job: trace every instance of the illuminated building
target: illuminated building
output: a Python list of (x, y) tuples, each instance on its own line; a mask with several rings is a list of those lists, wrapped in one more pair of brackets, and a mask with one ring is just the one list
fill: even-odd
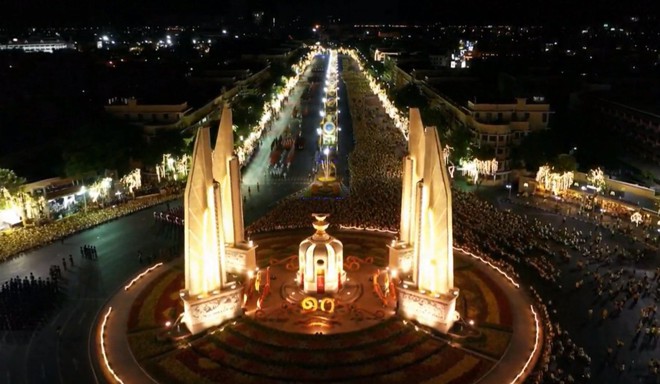
[(511, 171), (512, 148), (520, 143), (523, 138), (532, 132), (548, 129), (549, 116), (551, 113), (549, 104), (544, 102), (542, 97), (538, 97), (528, 102), (527, 98), (517, 98), (515, 103), (488, 103), (467, 101), (467, 110), (462, 109), (460, 113), (464, 115), (462, 120), (466, 123), (473, 133), (475, 143), (479, 146), (484, 145), (494, 147), (495, 157), (501, 167), (495, 175), (495, 180), (505, 181)]
[(459, 291), (454, 287), (451, 192), (448, 172), (445, 163), (436, 127), (424, 128), (418, 109), (411, 108), (409, 123), (409, 155), (405, 157), (402, 193), (400, 239), (389, 246), (389, 267), (397, 271), (402, 283), (398, 290), (399, 313), (404, 317), (446, 333), (458, 318), (458, 314), (455, 310), (455, 304)]
[(108, 105), (104, 106), (105, 112), (117, 118), (133, 122), (144, 124), (170, 124), (178, 122), (190, 109), (187, 102), (176, 104), (139, 104), (136, 98), (113, 98), (109, 100)]
[(51, 53), (57, 50), (68, 49), (75, 49), (74, 44), (66, 42), (60, 39), (43, 39), (38, 41), (34, 40), (29, 40), (19, 41), (18, 39), (14, 39), (7, 44), (0, 44), (0, 50), (21, 50), (28, 53), (36, 52)]

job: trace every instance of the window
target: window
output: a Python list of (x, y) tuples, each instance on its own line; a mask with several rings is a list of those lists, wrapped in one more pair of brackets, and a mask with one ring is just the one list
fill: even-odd
[(525, 116), (525, 120), (529, 120), (530, 114), (531, 113), (526, 112), (524, 116)]
[(498, 114), (497, 120), (498, 118), (498, 121), (502, 121), (503, 117), (503, 115), (500, 111)]
[(492, 114), (491, 112), (487, 112), (486, 117), (487, 117), (487, 121), (491, 121), (492, 119)]
[(503, 135), (499, 135), (498, 137), (498, 141), (501, 142), (503, 142), (505, 138), (505, 136)]
[(482, 134), (481, 137), (481, 141), (487, 141), (488, 139), (488, 135), (484, 134)]
[(152, 114), (152, 121), (157, 121), (157, 116), (154, 112), (154, 114)]
[(496, 140), (496, 136), (489, 136), (489, 141), (491, 142), (495, 142)]
[(163, 118), (167, 120), (169, 118), (169, 114), (165, 113), (163, 114)]
[(496, 150), (496, 154), (499, 155), (503, 155), (504, 153), (504, 148), (500, 147), (499, 146)]
[(478, 113), (477, 111), (474, 116), (476, 118), (474, 119), (479, 119), (480, 115), (479, 111)]

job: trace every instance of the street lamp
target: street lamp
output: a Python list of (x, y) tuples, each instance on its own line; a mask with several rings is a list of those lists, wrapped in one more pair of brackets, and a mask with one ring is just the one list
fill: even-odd
[(508, 198), (511, 199), (511, 192), (512, 188), (511, 184), (506, 184), (506, 188), (508, 189)]

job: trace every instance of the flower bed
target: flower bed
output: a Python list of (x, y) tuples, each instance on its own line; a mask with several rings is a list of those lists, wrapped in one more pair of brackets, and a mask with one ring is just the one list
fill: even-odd
[(163, 330), (159, 329), (151, 329), (140, 332), (132, 333), (127, 336), (130, 347), (135, 359), (139, 361), (173, 350), (175, 346), (171, 341), (161, 341), (157, 340), (157, 335)]
[(509, 301), (508, 299), (500, 287), (487, 275), (475, 268), (473, 271), (476, 276), (486, 285), (486, 289), (483, 291), (489, 290), (495, 299), (498, 313), (499, 314), (498, 319), (495, 323), (505, 327), (511, 328), (513, 323), (512, 314)]
[(181, 272), (177, 270), (171, 270), (159, 276), (147, 285), (138, 296), (133, 303), (129, 316), (127, 328), (129, 332), (133, 332), (161, 326), (164, 322), (163, 317), (158, 315), (158, 309), (162, 310), (158, 305), (163, 295), (164, 296), (167, 289), (171, 289), (180, 283)]

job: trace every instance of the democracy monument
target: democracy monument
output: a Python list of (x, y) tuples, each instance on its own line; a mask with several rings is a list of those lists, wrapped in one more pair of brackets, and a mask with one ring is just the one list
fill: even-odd
[[(111, 316), (109, 307), (98, 329), (100, 371), (112, 382), (123, 382), (117, 378), (136, 374), (130, 364), (137, 364), (152, 382), (351, 382), (365, 379), (374, 382), (521, 383), (537, 347), (530, 351), (527, 342), (513, 342), (517, 338), (539, 338), (538, 323), (535, 329), (526, 304), (521, 307), (507, 280), (480, 259), (454, 247), (452, 227), (452, 196), (450, 180), (437, 129), (424, 126), (418, 109), (409, 109), (407, 153), (402, 158), (400, 222), (398, 233), (354, 229), (335, 224), (330, 212), (316, 211), (309, 218), (309, 226), (245, 235), (240, 163), (234, 152), (231, 106), (224, 104), (214, 148), (208, 126), (197, 130), (183, 202), (185, 243), (183, 262), (172, 261), (166, 268), (153, 266), (124, 288), (132, 305), (129, 312)], [(337, 150), (336, 109), (326, 107), (318, 145), (324, 155), (320, 169), (311, 184), (318, 186), (316, 196), (333, 195), (338, 178), (330, 160)], [(128, 353), (110, 353), (104, 347), (106, 322), (123, 330)], [(336, 102), (337, 73), (332, 69), (325, 104)], [(499, 362), (506, 358), (515, 362), (515, 371)], [(331, 63), (336, 67), (337, 55), (331, 55)]]
[[(233, 142), (230, 108), (225, 104), (215, 149), (211, 154), (209, 128), (200, 128), (197, 134), (184, 199), (185, 225), (185, 288), (180, 294), (184, 304), (183, 322), (193, 335), (243, 314), (252, 276), (261, 279), (261, 271), (256, 270), (255, 245), (243, 239), (242, 206), (240, 195), (240, 173), (236, 157), (232, 156)], [(389, 271), (379, 272), (373, 277), (377, 280), (384, 272), (389, 294), (391, 279), (400, 278), (401, 284), (395, 288), (398, 312), (401, 316), (444, 333), (448, 332), (459, 317), (455, 307), (459, 290), (454, 287), (451, 218), (451, 193), (448, 174), (444, 161), (437, 131), (434, 127), (424, 129), (418, 109), (410, 109), (409, 153), (404, 160), (404, 168), (400, 239), (389, 244)], [(343, 244), (325, 231), (329, 225), (326, 214), (318, 213), (313, 225), (317, 232), (300, 243), (296, 280), (303, 294), (339, 294), (346, 282), (347, 274), (343, 267)], [(286, 300), (295, 301), (296, 292), (287, 294)]]

